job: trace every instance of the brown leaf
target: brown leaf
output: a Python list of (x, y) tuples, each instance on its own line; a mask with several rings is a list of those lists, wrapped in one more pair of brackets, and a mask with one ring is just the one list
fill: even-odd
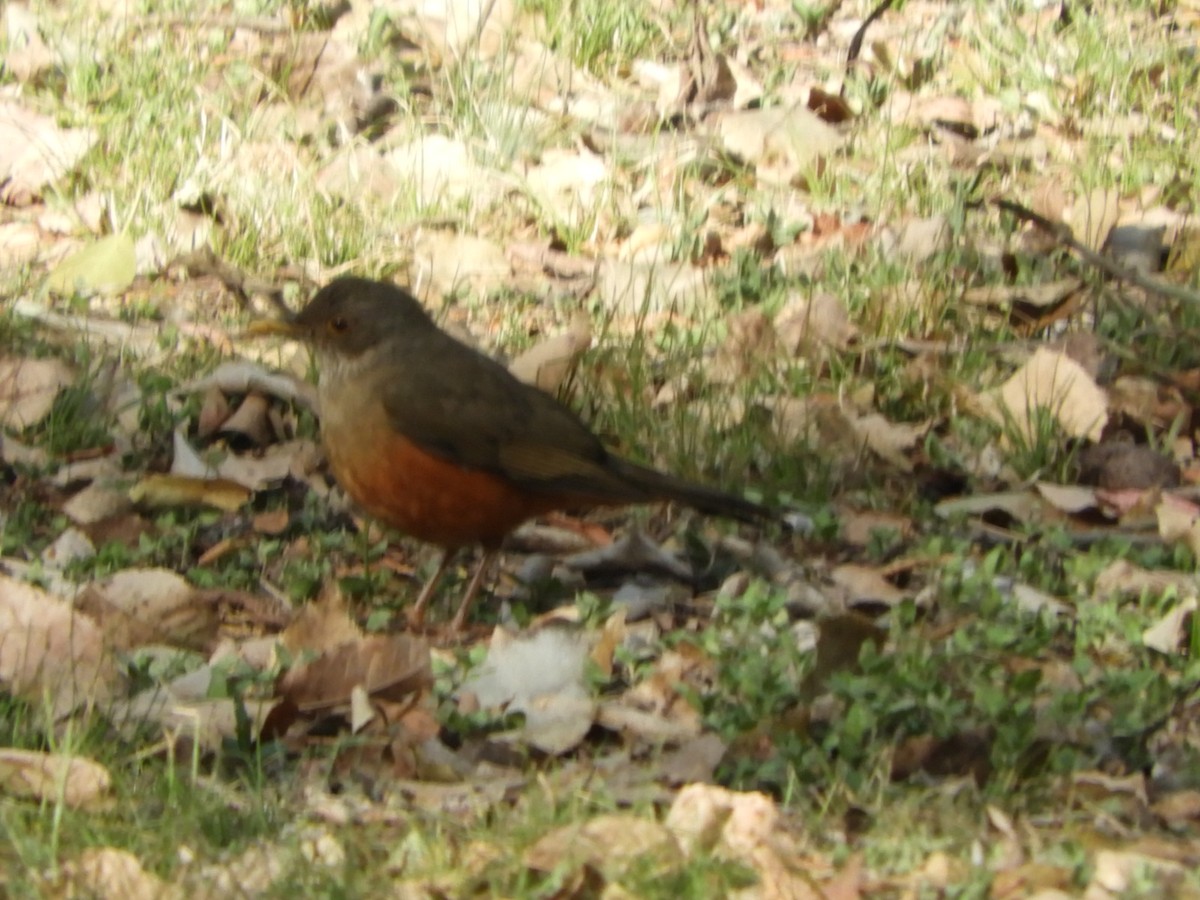
[(0, 790), (9, 795), (53, 804), (61, 798), (68, 807), (75, 808), (93, 806), (107, 794), (112, 782), (107, 768), (87, 758), (63, 754), (55, 754), (11, 748), (0, 748)]
[(128, 569), (87, 586), (77, 600), (77, 608), (93, 617), (99, 624), (110, 647), (120, 651), (129, 650), (144, 644), (161, 643), (202, 649), (212, 645), (219, 622), (216, 609), (212, 604), (199, 602), (193, 587), (175, 572), (164, 569)]
[(1039, 348), (1025, 365), (996, 391), (981, 398), (991, 401), (989, 416), (1002, 425), (1011, 423), (1029, 443), (1035, 440), (1036, 412), (1044, 410), (1049, 413), (1068, 436), (1098, 442), (1108, 419), (1106, 395), (1077, 363), (1065, 354)]
[(53, 118), (32, 112), (12, 101), (2, 101), (0, 105), (0, 200), (10, 205), (27, 206), (75, 166), (96, 141), (95, 133), (89, 129), (61, 129)]
[(53, 714), (59, 718), (85, 702), (109, 698), (117, 681), (117, 674), (111, 659), (105, 651), (102, 632), (91, 617), (73, 609), (70, 605), (34, 587), (0, 574), (0, 680), (9, 691), (38, 703), (48, 699)]
[(99, 900), (180, 900), (186, 895), (182, 886), (168, 884), (152, 873), (145, 871), (137, 857), (128, 851), (110, 847), (93, 847), (83, 851), (76, 860), (65, 863), (62, 868), (62, 878), (66, 885), (68, 897), (87, 897)]
[(429, 687), (432, 682), (428, 643), (423, 639), (404, 634), (365, 637), (328, 650), (315, 659), (293, 667), (283, 674), (277, 683), (277, 693), (294, 704), (301, 713), (307, 714), (349, 704), (356, 689), (364, 690), (368, 696), (398, 701)]
[(16, 429), (23, 429), (41, 422), (50, 411), (60, 391), (74, 382), (73, 373), (65, 364), (55, 359), (31, 359), (5, 358), (0, 360), (0, 425)]

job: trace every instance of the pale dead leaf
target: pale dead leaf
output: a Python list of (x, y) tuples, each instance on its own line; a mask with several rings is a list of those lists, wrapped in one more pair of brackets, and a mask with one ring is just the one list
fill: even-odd
[(1115, 189), (1098, 187), (1094, 189), (1085, 197), (1077, 198), (1066, 214), (1065, 221), (1077, 239), (1094, 252), (1099, 252), (1113, 227), (1117, 224), (1120, 215), (1119, 196)]
[(325, 193), (348, 199), (363, 196), (373, 198), (378, 202), (391, 202), (399, 194), (405, 182), (402, 174), (391, 161), (383, 156), (371, 146), (354, 144), (335, 155), (317, 175), (316, 184)]
[(66, 364), (56, 359), (23, 359), (13, 357), (0, 359), (0, 425), (16, 429), (24, 429), (41, 422), (51, 410), (60, 391), (74, 382), (74, 375)]
[(1151, 808), (1154, 813), (1170, 825), (1177, 827), (1185, 826), (1190, 823), (1200, 822), (1200, 790), (1190, 789), (1184, 789), (1167, 793), (1161, 796), (1152, 804)]
[(248, 719), (250, 735), (258, 736), (274, 703), (261, 699), (209, 698), (203, 695), (211, 681), (211, 671), (207, 667), (163, 685), (146, 689), (130, 699), (112, 703), (108, 716), (116, 727), (131, 739), (137, 730), (148, 724), (158, 724), (173, 746), (179, 741), (185, 747), (193, 743), (207, 752), (220, 751), (227, 741), (238, 739)]
[(515, 18), (515, 7), (511, 0), (400, 0), (395, 0), (388, 8), (404, 35), (430, 54), (435, 65), (469, 51), (474, 59), (490, 60), (506, 45)]
[(28, 82), (57, 64), (58, 58), (42, 40), (38, 19), (26, 3), (9, 2), (3, 12), (7, 41), (4, 68), (13, 74), (19, 82)]
[(720, 737), (712, 733), (705, 733), (684, 741), (677, 749), (663, 754), (659, 760), (659, 767), (663, 780), (670, 785), (682, 785), (690, 783), (711, 783), (717, 767), (725, 756), (728, 746)]
[(995, 284), (970, 288), (963, 293), (962, 298), (965, 302), (976, 305), (992, 306), (1006, 309), (1016, 303), (1046, 309), (1060, 305), (1081, 288), (1080, 279), (1066, 279), (1061, 280), (1028, 285)]
[(601, 872), (609, 879), (618, 880), (633, 864), (650, 866), (650, 870), (664, 875), (681, 867), (684, 860), (677, 841), (667, 828), (651, 819), (625, 814), (600, 815), (585, 822), (566, 825), (544, 836), (525, 852), (522, 862), (530, 868), (545, 872), (564, 871), (586, 866)]
[(1132, 891), (1147, 896), (1171, 897), (1187, 876), (1188, 870), (1178, 862), (1162, 859), (1131, 851), (1101, 849), (1095, 854), (1092, 878), (1087, 891), (1087, 896), (1101, 896), (1092, 892), (1097, 890), (1107, 892), (1104, 896), (1122, 895)]
[(848, 543), (863, 547), (868, 546), (876, 533), (893, 533), (907, 539), (913, 535), (915, 528), (913, 520), (908, 516), (899, 513), (879, 510), (838, 509), (838, 517), (840, 538)]
[(127, 484), (107, 479), (94, 482), (72, 496), (63, 505), (63, 512), (74, 522), (81, 525), (90, 525), (122, 514), (132, 508), (133, 503), (130, 498)]
[(595, 721), (596, 707), (586, 684), (585, 665), (588, 658), (588, 643), (580, 636), (559, 628), (545, 628), (531, 635), (511, 637), (499, 631), (494, 635), (485, 660), (462, 686), (462, 691), (473, 694), (484, 708), (523, 713), (526, 721), (517, 733), (521, 738), (544, 752), (556, 755), (564, 753), (578, 745)]
[(62, 877), (66, 885), (68, 898), (93, 898), (97, 900), (182, 900), (184, 892), (180, 886), (168, 884), (143, 868), (138, 858), (128, 851), (111, 847), (86, 848), (77, 859), (62, 865)]
[(219, 432), (222, 436), (232, 435), (244, 439), (245, 443), (238, 446), (262, 447), (271, 442), (274, 436), (269, 414), (269, 401), (265, 395), (255, 392), (251, 392), (245, 396), (235, 411), (220, 425)]
[(566, 331), (542, 340), (513, 360), (509, 365), (509, 371), (519, 379), (555, 396), (570, 376), (583, 353), (592, 345), (591, 319), (585, 312), (580, 311), (572, 320)]
[(111, 785), (111, 778), (106, 767), (85, 757), (0, 747), (0, 791), (12, 796), (36, 800), (53, 804), (61, 798), (68, 807), (75, 808), (93, 806), (106, 795)]
[(1191, 574), (1169, 570), (1151, 571), (1124, 560), (1114, 560), (1097, 575), (1094, 585), (1094, 596), (1101, 600), (1114, 596), (1137, 597), (1144, 593), (1158, 597), (1170, 590), (1184, 597), (1196, 597), (1199, 590), (1195, 576)]
[(526, 186), (548, 220), (575, 227), (592, 215), (605, 186), (611, 182), (611, 173), (605, 160), (585, 148), (577, 151), (557, 149), (546, 150), (538, 165), (526, 172)]
[(717, 132), (726, 150), (755, 166), (760, 180), (771, 183), (791, 183), (841, 148), (844, 140), (840, 132), (803, 107), (789, 107), (740, 111), (721, 115), (717, 122)]
[(1049, 413), (1068, 436), (1098, 442), (1108, 419), (1106, 395), (1079, 364), (1064, 353), (1039, 348), (1027, 362), (1000, 388), (980, 398), (991, 403), (990, 416), (1001, 425), (1011, 422), (1029, 442), (1035, 441), (1036, 411), (1043, 410)]
[(1196, 597), (1191, 596), (1178, 603), (1162, 618), (1143, 632), (1143, 644), (1149, 648), (1165, 655), (1177, 655), (1184, 651), (1186, 644), (1186, 638), (1190, 635), (1190, 620), (1195, 614), (1199, 605)]
[(1033, 486), (1039, 495), (1055, 508), (1063, 512), (1073, 515), (1077, 515), (1086, 511), (1098, 509), (1099, 505), (1095, 490), (1089, 487), (1078, 485), (1064, 485), (1045, 482), (1038, 482)]
[(172, 395), (179, 396), (190, 393), (207, 391), (214, 388), (226, 394), (243, 394), (255, 391), (289, 402), (300, 403), (314, 411), (317, 407), (315, 386), (297, 377), (270, 371), (263, 366), (244, 360), (223, 363), (207, 375), (185, 383), (172, 391)]
[(403, 184), (407, 183), (422, 208), (467, 200), (484, 205), (510, 182), (500, 174), (476, 163), (467, 145), (460, 141), (435, 133), (419, 137), (410, 143), (391, 150), (384, 156)]
[(971, 515), (980, 516), (990, 512), (999, 511), (1004, 512), (1020, 522), (1031, 522), (1039, 518), (1046, 505), (1033, 491), (1023, 490), (952, 498), (938, 503), (935, 507), (935, 513), (944, 519), (960, 515)]
[(847, 592), (851, 605), (872, 604), (876, 603), (888, 606), (895, 606), (912, 595), (908, 592), (900, 589), (887, 579), (881, 569), (855, 564), (844, 564), (837, 567), (829, 574), (833, 582)]
[(117, 675), (111, 659), (104, 650), (102, 632), (91, 618), (75, 610), (68, 604), (28, 584), (0, 574), (0, 680), (9, 691), (37, 703), (48, 702), (56, 718), (66, 714), (85, 702), (108, 699), (116, 683)]
[(605, 309), (630, 316), (641, 311), (656, 313), (677, 309), (686, 313), (703, 306), (712, 296), (713, 290), (709, 277), (702, 268), (681, 263), (615, 260), (607, 257), (602, 259), (598, 268), (596, 294)]
[(430, 231), (417, 236), (412, 247), (412, 276), (414, 289), (427, 286), (434, 295), (445, 296), (467, 289), (480, 296), (486, 296), (506, 284), (512, 273), (511, 266), (500, 245), (481, 237), (440, 231)]
[(1164, 494), (1155, 510), (1159, 533), (1163, 540), (1170, 543), (1178, 542), (1186, 544), (1195, 552), (1200, 552), (1200, 507), (1188, 500), (1169, 494)]
[(771, 321), (759, 307), (753, 307), (730, 316), (726, 322), (727, 336), (718, 348), (708, 373), (709, 382), (716, 384), (731, 384), (740, 382), (771, 365), (778, 357), (775, 329)]
[(61, 129), (53, 118), (32, 112), (11, 101), (0, 101), (0, 200), (10, 205), (27, 206), (41, 195), (44, 189), (53, 184), (74, 167), (96, 141), (95, 133), (90, 129)]
[(759, 876), (759, 896), (773, 900), (818, 900), (821, 896), (794, 847), (779, 830), (779, 812), (773, 801), (762, 793), (740, 793), (710, 785), (692, 783), (679, 791), (663, 824), (673, 834), (688, 857), (710, 851), (748, 866)]
[(942, 215), (936, 215), (932, 217), (906, 220), (897, 230), (887, 229), (880, 233), (880, 242), (885, 255), (896, 255), (908, 262), (921, 262), (950, 247), (951, 233), (948, 219)]
[(811, 354), (814, 349), (825, 346), (838, 350), (845, 350), (858, 337), (858, 330), (850, 320), (849, 313), (841, 299), (831, 292), (819, 291), (809, 296), (793, 296), (778, 313), (775, 320), (775, 330), (784, 349), (793, 354)]
[(851, 419), (852, 427), (864, 445), (882, 459), (905, 473), (913, 471), (913, 464), (906, 455), (919, 445), (931, 426), (931, 422), (915, 424), (891, 422), (879, 413), (872, 413), (863, 417)]

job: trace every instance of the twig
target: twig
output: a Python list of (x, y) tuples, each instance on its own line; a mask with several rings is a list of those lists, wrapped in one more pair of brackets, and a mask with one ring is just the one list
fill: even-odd
[(1114, 278), (1126, 281), (1148, 292), (1172, 299), (1190, 303), (1200, 303), (1200, 294), (1186, 288), (1170, 284), (1162, 280), (1145, 275), (1087, 247), (1075, 238), (1070, 228), (1065, 223), (1056, 223), (1018, 203), (1000, 198), (992, 198), (990, 202), (999, 209), (1006, 211), (1023, 221), (1031, 223), (1051, 236), (1059, 243), (1075, 252), (1087, 263), (1099, 269)]

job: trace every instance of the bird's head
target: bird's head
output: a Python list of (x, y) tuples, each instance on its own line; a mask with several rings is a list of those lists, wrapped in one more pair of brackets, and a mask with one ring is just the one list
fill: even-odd
[(324, 287), (296, 314), (287, 318), (258, 320), (250, 324), (247, 332), (250, 336), (279, 335), (303, 341), (311, 346), (322, 356), (330, 356), (345, 361), (353, 361), (374, 348), (398, 336), (434, 328), (432, 321), (416, 299), (406, 291), (394, 284), (353, 277), (336, 279)]

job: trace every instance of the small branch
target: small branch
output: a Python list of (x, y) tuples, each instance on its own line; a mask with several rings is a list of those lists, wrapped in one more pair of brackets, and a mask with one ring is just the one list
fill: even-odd
[(1073, 251), (1084, 261), (1116, 279), (1125, 281), (1153, 294), (1184, 302), (1200, 304), (1200, 294), (1186, 288), (1170, 284), (1160, 279), (1151, 277), (1092, 250), (1077, 240), (1068, 226), (1062, 223), (1054, 222), (1022, 205), (1002, 198), (992, 198), (990, 202), (996, 207), (1013, 215), (1022, 221), (1031, 223), (1054, 238), (1057, 242)]

